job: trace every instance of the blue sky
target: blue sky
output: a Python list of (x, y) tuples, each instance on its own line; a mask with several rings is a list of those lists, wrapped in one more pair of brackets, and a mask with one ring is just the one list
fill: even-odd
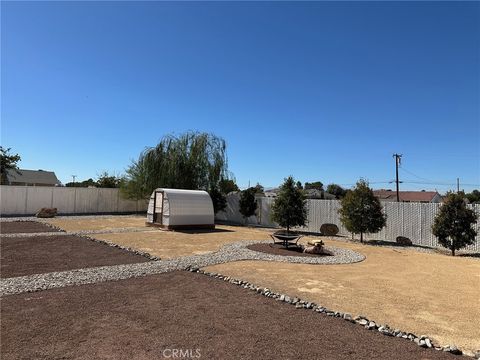
[[(71, 181), (72, 173), (80, 180), (95, 176), (104, 170), (121, 174), (146, 146), (154, 146), (163, 135), (191, 130), (213, 132), (227, 140), (230, 169), (241, 187), (258, 182), (268, 187), (276, 186), (290, 173), (302, 182), (320, 180), (325, 183), (352, 184), (361, 177), (368, 179), (376, 189), (392, 187), (388, 182), (394, 179), (394, 152), (403, 153), (402, 188), (448, 190), (459, 176), (461, 184), (480, 184), (480, 4), (476, 2), (176, 2), (1, 2), (1, 143), (22, 155), (21, 168), (54, 170), (63, 182)], [(468, 191), (473, 186), (461, 185)]]

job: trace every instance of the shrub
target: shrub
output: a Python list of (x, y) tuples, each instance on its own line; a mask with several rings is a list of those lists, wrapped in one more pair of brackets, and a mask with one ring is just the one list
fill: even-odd
[(449, 193), (435, 218), (432, 227), (432, 232), (438, 239), (438, 241), (442, 246), (451, 250), (453, 256), (455, 255), (455, 251), (463, 248), (475, 242), (476, 232), (472, 226), (477, 221), (477, 216), (473, 210), (467, 208), (464, 198), (462, 194)]
[(345, 196), (341, 201), (341, 208), (339, 212), (341, 216), (341, 221), (347, 230), (355, 234), (360, 234), (360, 241), (363, 242), (363, 233), (372, 233), (380, 231), (386, 225), (386, 216), (382, 211), (382, 207), (379, 200), (374, 195), (372, 189), (369, 188), (368, 184), (364, 179), (357, 182), (356, 187), (352, 190), (347, 192)]
[(307, 219), (306, 198), (301, 188), (297, 186), (292, 176), (286, 178), (280, 189), (272, 207), (272, 220), (276, 222), (281, 226), (287, 229), (287, 233), (290, 229), (290, 227), (301, 226), (305, 226)]
[(246, 222), (248, 217), (255, 215), (255, 213), (257, 209), (257, 202), (255, 198), (256, 189), (253, 187), (251, 187), (241, 192), (240, 196), (239, 205), (239, 210), (240, 212), (244, 218), (245, 224)]

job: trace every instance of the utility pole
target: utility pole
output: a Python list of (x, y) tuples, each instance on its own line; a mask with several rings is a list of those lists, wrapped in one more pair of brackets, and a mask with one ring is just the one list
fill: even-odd
[(398, 169), (401, 162), (401, 159), (402, 155), (396, 153), (392, 155), (395, 159), (396, 173), (396, 181), (395, 179), (396, 185), (396, 198), (397, 202), (400, 202), (399, 191), (399, 176)]
[(460, 191), (460, 188), (459, 183), (460, 185), (459, 179), (457, 176), (457, 193), (461, 192)]
[(75, 186), (75, 178), (78, 176), (74, 175), (71, 175), (73, 179), (73, 186)]

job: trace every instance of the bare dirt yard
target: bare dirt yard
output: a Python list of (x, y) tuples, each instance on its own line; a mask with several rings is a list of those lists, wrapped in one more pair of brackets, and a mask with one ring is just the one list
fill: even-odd
[(268, 232), (258, 230), (251, 228), (242, 228), (230, 226), (216, 226), (215, 231), (168, 231), (160, 230), (144, 232), (128, 233), (113, 233), (97, 234), (93, 235), (95, 238), (128, 247), (140, 250), (163, 259), (168, 259), (191, 255), (197, 255), (210, 253), (219, 250), (223, 245), (244, 240), (265, 240), (269, 239)]
[(173, 272), (164, 274), (118, 281), (7, 296), (1, 300), (1, 351), (3, 359), (152, 359), (172, 358), (173, 351), (182, 351), (204, 359), (389, 359), (448, 359), (456, 356), (447, 353), (421, 348), (411, 342), (367, 331), (361, 327), (340, 319), (330, 317), (307, 310), (299, 310), (292, 306), (259, 295), (234, 285), (199, 274), (186, 272)]
[(419, 334), (427, 334), (442, 344), (452, 344), (473, 350), (480, 349), (480, 328), (475, 319), (480, 319), (480, 261), (469, 258), (454, 258), (444, 255), (420, 253), (412, 250), (388, 248), (324, 240), (327, 245), (349, 248), (365, 255), (367, 259), (359, 263), (342, 265), (318, 265), (249, 261), (234, 262), (212, 266), (204, 269), (244, 280), (270, 288), (275, 291), (292, 295), (321, 304), (330, 309), (361, 315), (392, 327)]
[(34, 237), (0, 237), (0, 251), (1, 255), (0, 268), (0, 274), (2, 278), (76, 269), (90, 267), (145, 262), (149, 260), (142, 256), (77, 236), (70, 235), (44, 236), (39, 235)]
[(55, 232), (60, 231), (55, 228), (39, 222), (29, 221), (13, 221), (11, 222), (0, 222), (0, 234), (25, 233), (30, 233), (51, 232)]
[[(359, 263), (342, 265), (313, 265), (258, 261), (243, 261), (226, 263), (209, 267), (205, 269), (251, 282), (275, 291), (318, 303), (330, 309), (365, 316), (379, 323), (420, 335), (427, 335), (442, 345), (454, 344), (464, 349), (475, 350), (480, 349), (480, 328), (476, 325), (480, 315), (480, 263), (478, 259), (417, 252), (409, 249), (364, 245), (321, 237), (326, 245), (352, 249), (366, 256), (366, 260)], [(163, 259), (176, 258), (188, 255), (209, 253), (216, 251), (226, 244), (244, 240), (269, 240), (269, 232), (263, 229), (229, 226), (218, 226), (216, 232), (183, 232), (155, 231), (143, 232), (94, 234), (97, 238), (150, 253)], [(102, 219), (55, 219), (56, 224), (66, 230), (79, 230), (98, 229), (107, 224), (110, 229), (139, 226), (145, 221), (143, 217), (113, 217), (106, 222)], [(304, 237), (303, 242), (308, 241), (312, 237)]]

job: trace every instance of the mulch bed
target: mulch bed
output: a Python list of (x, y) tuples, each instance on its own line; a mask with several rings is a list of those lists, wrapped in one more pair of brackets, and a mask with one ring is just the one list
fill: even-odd
[(452, 359), (453, 355), (421, 348), (413, 343), (400, 339), (385, 336), (373, 331), (368, 331), (357, 325), (308, 310), (298, 310), (294, 307), (259, 295), (240, 287), (195, 273), (183, 272), (174, 272), (164, 274), (133, 279), (8, 296), (1, 300), (1, 347), (2, 359), (94, 359), (98, 358), (121, 359), (153, 359), (172, 358), (173, 349), (186, 351), (203, 359), (369, 359)]
[(329, 255), (322, 255), (302, 253), (303, 249), (299, 247), (293, 246), (289, 246), (288, 249), (284, 247), (280, 244), (266, 243), (257, 243), (246, 247), (251, 250), (269, 254), (273, 255), (290, 256), (308, 257), (331, 256)]
[(25, 233), (30, 233), (51, 232), (55, 232), (60, 231), (55, 228), (39, 222), (31, 221), (12, 221), (7, 222), (3, 221), (5, 222), (0, 222), (0, 234)]
[(68, 270), (89, 267), (146, 262), (147, 258), (124, 250), (96, 242), (74, 235), (56, 235), (54, 236), (41, 236), (12, 238), (0, 237), (0, 250), (1, 254), (0, 271), (0, 278), (14, 277), (35, 274)]

